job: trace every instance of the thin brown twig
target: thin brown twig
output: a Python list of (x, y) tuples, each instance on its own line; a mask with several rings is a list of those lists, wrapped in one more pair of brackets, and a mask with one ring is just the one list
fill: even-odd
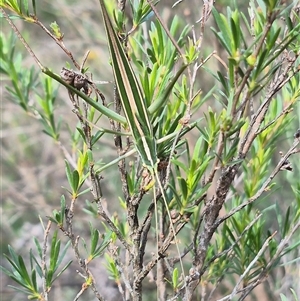
[(87, 60), (90, 53), (90, 49), (89, 51), (88, 49), (84, 56), (81, 64), (80, 67), (79, 71), (82, 72), (83, 72), (84, 66)]
[[(171, 34), (168, 28), (165, 24), (163, 20), (161, 18), (155, 6), (151, 1), (153, 0), (147, 0), (147, 2), (151, 8), (155, 15), (157, 19), (163, 28), (173, 45), (176, 49), (180, 55), (185, 65), (186, 63), (186, 59), (184, 54), (180, 47)], [(187, 69), (187, 70), (189, 78), (191, 78), (191, 71), (189, 65)]]
[(80, 237), (78, 235), (75, 240), (73, 248), (78, 262), (84, 273), (83, 277), (86, 279), (89, 284), (89, 285), (86, 283), (83, 284), (83, 287), (90, 287), (94, 293), (95, 297), (99, 300), (101, 301), (105, 301), (105, 297), (101, 296), (96, 286), (96, 282), (94, 277), (92, 273), (88, 267), (88, 265), (87, 261), (82, 259), (79, 252), (78, 245)]
[(266, 125), (260, 130), (257, 133), (257, 135), (261, 134), (263, 132), (268, 128), (279, 120), (279, 118), (280, 118), (285, 115), (291, 112), (292, 111), (292, 107), (291, 109), (292, 104), (289, 104), (288, 107), (284, 108), (275, 118)]
[(200, 93), (201, 89), (197, 89), (199, 90), (195, 93), (193, 93), (196, 80), (199, 69), (215, 54), (215, 51), (214, 51), (208, 55), (205, 59), (200, 62), (202, 63), (195, 62), (190, 78), (190, 85), (189, 100), (187, 108), (187, 115), (190, 116), (191, 116), (191, 107), (194, 100), (199, 93)]
[[(205, 24), (208, 19), (209, 15), (210, 15), (213, 4), (213, 0), (212, 2), (211, 0), (209, 4), (205, 2), (203, 5), (202, 13), (202, 17), (199, 21), (201, 25), (200, 29), (200, 33), (198, 38), (196, 38), (196, 34), (194, 28), (193, 29), (193, 42), (196, 47), (197, 52), (199, 53), (197, 57), (199, 56), (201, 47), (202, 47), (203, 35), (204, 37)], [(190, 84), (189, 99), (190, 100), (194, 99), (193, 94), (194, 88), (199, 68), (203, 66), (215, 53), (215, 51), (213, 51), (206, 59), (202, 60), (200, 64), (196, 61), (193, 68), (193, 71), (189, 73)]]
[(257, 254), (250, 263), (243, 273), (239, 278), (237, 282), (237, 283), (233, 289), (231, 294), (220, 299), (217, 300), (219, 301), (223, 301), (232, 300), (233, 297), (238, 293), (239, 287), (241, 283), (245, 277), (249, 272), (254, 264), (258, 261), (260, 257), (265, 251), (269, 245), (270, 241), (272, 240), (276, 233), (275, 231), (271, 236), (269, 236)]
[(29, 53), (33, 58), (38, 65), (41, 70), (44, 70), (44, 67), (39, 60), (32, 50), (23, 37), (18, 29), (10, 19), (6, 12), (5, 11), (1, 6), (0, 9), (0, 10), (11, 27), (14, 31), (15, 33), (18, 37), (21, 42)]
[(203, 272), (209, 267), (211, 263), (212, 263), (217, 259), (229, 253), (233, 250), (234, 246), (238, 244), (238, 243), (242, 238), (255, 223), (261, 218), (262, 214), (263, 213), (260, 213), (253, 219), (236, 239), (232, 245), (228, 248), (212, 257), (203, 268), (202, 271)]
[[(74, 215), (74, 209), (76, 198), (72, 198), (70, 208), (66, 210), (66, 218), (67, 230), (61, 229), (70, 239), (73, 251), (76, 259), (81, 268), (83, 273), (83, 277), (86, 279), (90, 279), (89, 282), (90, 282), (90, 286), (95, 295), (97, 299), (101, 301), (105, 301), (105, 300), (100, 294), (97, 289), (95, 280), (92, 273), (91, 272), (88, 268), (88, 266), (86, 260), (82, 259), (80, 255), (78, 244), (79, 242), (80, 236), (75, 236), (73, 229), (72, 223)], [(82, 289), (78, 294), (78, 296), (80, 296), (86, 288), (82, 291)], [(84, 282), (83, 286), (87, 285)]]
[(220, 131), (219, 134), (218, 142), (216, 150), (216, 155), (212, 166), (211, 171), (209, 175), (207, 180), (205, 180), (204, 185), (211, 183), (217, 170), (218, 170), (218, 165), (224, 148), (225, 142), (225, 136), (223, 131)]
[[(249, 65), (245, 73), (241, 83), (240, 83), (236, 93), (233, 100), (233, 104), (231, 110), (231, 116), (234, 116), (236, 113), (236, 107), (240, 96), (244, 88), (247, 83), (250, 76), (254, 68), (254, 65)], [(265, 39), (270, 30), (271, 30), (272, 24), (275, 20), (275, 13), (271, 14), (273, 15), (268, 16), (268, 21), (264, 28), (264, 30), (262, 34), (259, 42), (253, 54), (253, 57), (258, 57), (258, 55), (262, 48), (265, 42)]]
[(252, 118), (248, 128), (243, 139), (240, 144), (239, 149), (239, 155), (238, 159), (244, 158), (248, 152), (251, 145), (253, 141), (257, 136), (259, 132), (259, 128), (263, 121), (269, 107), (271, 101), (272, 101), (274, 94), (278, 92), (279, 85), (282, 89), (282, 84), (283, 80), (286, 83), (285, 77), (293, 66), (294, 60), (290, 62), (286, 68), (281, 74), (278, 79), (275, 79), (273, 83), (270, 84), (268, 92), (263, 102), (258, 109), (256, 113)]
[(88, 286), (84, 283), (81, 288), (81, 289), (77, 294), (74, 299), (74, 301), (78, 301), (79, 299), (86, 290), (87, 290)]
[[(131, 285), (129, 281), (125, 276), (122, 265), (119, 261), (120, 256), (119, 258), (118, 248), (114, 246), (109, 248), (109, 252), (113, 259), (118, 271), (121, 276), (122, 279), (128, 292), (129, 292), (132, 297), (133, 295), (133, 290)], [(118, 288), (123, 300), (124, 301), (126, 300), (125, 293), (124, 289), (123, 289), (121, 281), (116, 281), (117, 283)]]
[[(241, 163), (237, 163), (229, 167), (223, 172), (218, 184), (215, 195), (211, 199), (207, 204), (207, 211), (205, 220), (204, 229), (199, 240), (199, 245), (196, 253), (195, 260), (195, 277), (191, 277), (191, 282), (189, 285), (189, 289), (188, 294), (186, 297), (188, 301), (191, 297), (193, 292), (199, 282), (200, 273), (199, 272), (204, 262), (205, 255), (207, 250), (207, 246), (215, 230), (219, 225), (218, 220), (219, 222), (218, 215), (229, 189), (230, 185), (236, 174), (238, 170)], [(268, 101), (263, 107), (259, 114), (259, 118), (255, 118), (255, 123), (260, 125), (263, 119), (268, 108)], [(258, 128), (257, 124), (255, 128), (251, 130), (253, 134), (251, 142), (256, 137), (255, 134)], [(244, 159), (245, 153), (241, 152), (240, 155)], [(251, 143), (247, 144), (251, 146)], [(283, 160), (282, 166), (284, 162)]]
[(162, 26), (167, 35), (174, 46), (175, 47), (182, 58), (184, 61), (185, 59), (185, 58), (184, 54), (178, 44), (175, 40), (171, 34), (169, 30), (162, 19), (161, 18), (156, 8), (151, 1), (152, 0), (147, 0), (147, 2), (151, 8), (155, 15), (157, 19)]
[[(273, 264), (277, 261), (281, 254), (284, 248), (286, 247), (292, 236), (300, 227), (300, 219), (293, 227), (287, 236), (284, 237), (279, 244), (276, 252), (272, 257), (265, 268), (261, 271), (259, 275), (257, 275), (256, 279), (247, 285), (247, 286), (240, 289), (237, 289), (236, 294), (242, 294), (240, 298), (239, 299), (240, 301), (244, 300), (247, 295), (257, 286), (260, 284), (267, 278), (268, 274), (267, 272), (269, 271)], [(218, 301), (219, 301), (232, 300), (228, 298), (232, 295), (229, 295)]]
[(47, 271), (46, 260), (47, 248), (48, 238), (50, 231), (52, 223), (49, 219), (47, 226), (44, 231), (44, 239), (42, 251), (42, 257), (41, 266), (43, 277), (42, 275), (43, 281), (43, 297), (45, 301), (48, 301), (48, 296), (49, 288), (47, 288), (47, 282), (46, 277)]
[(36, 24), (42, 28), (56, 43), (70, 58), (74, 65), (78, 70), (80, 70), (80, 66), (75, 59), (72, 53), (68, 50), (64, 44), (62, 39), (59, 39), (54, 35), (46, 28), (42, 22), (40, 22), (36, 16), (32, 16), (33, 19), (35, 24)]
[(277, 174), (280, 170), (281, 168), (290, 156), (293, 153), (300, 141), (296, 139), (295, 140), (292, 146), (282, 158), (268, 178), (254, 196), (249, 199), (245, 202), (238, 206), (234, 208), (227, 214), (221, 218), (217, 219), (214, 226), (218, 227), (220, 224), (240, 210), (256, 201), (263, 193), (267, 188), (273, 179)]
[(211, 0), (207, 1), (203, 1), (202, 15), (200, 19), (195, 22), (198, 23), (200, 22), (200, 32), (198, 40), (195, 44), (198, 46), (198, 50), (201, 47), (204, 35), (205, 28), (205, 24), (207, 21), (211, 13), (215, 0)]
[(110, 228), (116, 235), (127, 251), (131, 254), (130, 247), (118, 228), (115, 225), (108, 215), (103, 207), (102, 202), (102, 198), (103, 198), (101, 186), (100, 182), (101, 178), (95, 173), (93, 164), (90, 164), (90, 174), (92, 185), (91, 191), (93, 195), (95, 201), (97, 205), (97, 209), (98, 213), (106, 222), (109, 226)]
[[(129, 196), (129, 190), (127, 180), (127, 175), (126, 164), (125, 159), (118, 161), (118, 166), (121, 178), (122, 188), (122, 190), (125, 200), (128, 200)], [(121, 112), (122, 107), (119, 93), (115, 84), (114, 86), (114, 108), (116, 113), (120, 114)], [(118, 156), (122, 155), (124, 151), (123, 146), (121, 135), (114, 135), (114, 141)], [(111, 127), (114, 131), (122, 133), (121, 132), (121, 125), (119, 122), (115, 122), (111, 120), (110, 121)]]
[[(176, 226), (175, 233), (173, 231), (169, 231), (168, 235), (161, 246), (160, 247), (158, 251), (158, 254), (145, 266), (144, 267), (140, 273), (137, 278), (137, 283), (140, 283), (149, 273), (157, 263), (160, 259), (164, 257), (166, 252), (174, 239), (175, 237), (175, 240), (178, 233), (179, 233), (188, 221), (188, 216), (184, 217), (183, 216), (183, 221)], [(188, 253), (183, 253), (183, 257), (184, 256)], [(183, 288), (187, 287), (186, 286), (185, 284)], [(172, 260), (175, 262), (176, 260), (177, 259)], [(179, 259), (176, 261), (180, 261)]]
[(284, 248), (286, 247), (292, 236), (300, 227), (300, 219), (293, 227), (288, 235), (283, 238), (277, 248), (277, 250), (275, 254), (274, 254), (269, 262), (262, 272), (257, 276), (255, 281), (252, 282), (244, 288), (237, 292), (239, 293), (243, 293), (243, 295), (238, 299), (241, 301), (245, 299), (245, 298), (249, 293), (251, 291), (257, 286), (264, 281), (267, 277), (268, 276), (267, 271), (269, 271), (273, 264), (277, 261), (281, 254)]

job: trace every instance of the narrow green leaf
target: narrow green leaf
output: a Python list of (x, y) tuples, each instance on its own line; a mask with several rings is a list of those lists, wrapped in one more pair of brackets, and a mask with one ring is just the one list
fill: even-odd
[(182, 195), (182, 198), (184, 202), (186, 201), (188, 193), (187, 183), (186, 183), (185, 179), (181, 178), (179, 179), (179, 183)]
[[(90, 188), (86, 188), (88, 189), (83, 190), (79, 193), (77, 193), (77, 195), (78, 197), (89, 192), (90, 192)], [(89, 177), (89, 173), (88, 173), (84, 176), (84, 180)], [(83, 180), (82, 183), (80, 184), (80, 188), (84, 182)]]
[(32, 0), (32, 4), (34, 15), (36, 15), (36, 4), (35, 0)]
[(28, 300), (32, 300), (41, 299), (41, 298), (40, 294), (34, 293), (36, 294), (30, 295), (28, 296)]
[(34, 270), (32, 270), (31, 278), (31, 282), (33, 287), (34, 292), (38, 292), (38, 290), (36, 278), (36, 271)]
[(100, 131), (100, 130), (96, 132), (97, 133), (93, 135), (91, 141), (92, 146), (97, 142), (98, 142), (99, 139), (104, 135), (105, 131)]
[[(4, 271), (2, 272), (4, 273), (8, 276), (11, 277), (9, 276), (13, 275), (9, 270), (4, 267), (0, 265), (0, 270)], [(11, 262), (8, 260), (8, 256), (5, 254), (3, 254), (5, 258), (6, 258), (9, 263)]]
[(53, 279), (50, 285), (52, 285), (55, 280), (70, 266), (72, 262), (72, 260), (70, 260), (62, 269)]
[(220, 82), (225, 90), (227, 96), (229, 93), (229, 89), (228, 82), (222, 74), (222, 72), (221, 74), (218, 70), (217, 73), (218, 76), (216, 77)]
[(56, 255), (56, 246), (58, 241), (57, 238), (57, 230), (56, 230), (53, 235), (51, 242), (50, 257), (50, 266), (54, 267), (53, 266), (53, 261), (55, 261)]
[(62, 225), (64, 222), (65, 215), (66, 203), (65, 197), (63, 194), (61, 197), (61, 204), (60, 215), (60, 219), (59, 221)]
[[(181, 194), (178, 193), (177, 190), (173, 184), (169, 184), (169, 186), (168, 186), (172, 192), (173, 193), (173, 197), (175, 200), (177, 207), (178, 208), (183, 208), (182, 202), (182, 198)], [(172, 202), (174, 202), (173, 200)]]
[(283, 237), (285, 237), (287, 234), (290, 228), (290, 223), (289, 219), (290, 213), (290, 206), (289, 206), (286, 213), (284, 221), (282, 236)]
[(233, 44), (232, 42), (233, 49), (232, 49), (234, 52), (237, 51), (239, 44), (239, 33), (235, 23), (233, 19), (231, 17), (230, 19), (230, 23), (232, 34), (233, 40)]
[(17, 2), (16, 0), (11, 0), (13, 1), (7, 1), (10, 7), (11, 6), (13, 8), (16, 13), (21, 14), (21, 8)]
[(91, 240), (90, 255), (93, 255), (96, 249), (99, 239), (99, 235), (100, 235), (98, 230), (97, 229), (93, 229), (92, 226), (93, 225), (90, 225), (91, 229)]
[(295, 301), (299, 301), (299, 299), (298, 298), (299, 297), (300, 298), (300, 296), (298, 296), (298, 297), (297, 297), (296, 293), (294, 289), (290, 288), (291, 292), (292, 292), (293, 296), (295, 299)]
[(22, 278), (23, 278), (25, 282), (26, 280), (26, 283), (30, 285), (31, 284), (31, 280), (28, 272), (23, 259), (21, 255), (19, 255), (18, 258), (18, 264), (20, 268), (20, 274)]
[[(103, 237), (102, 235), (102, 241), (101, 243), (95, 251), (94, 256), (95, 257), (100, 256), (103, 252), (110, 242), (111, 241), (112, 233), (108, 233)], [(124, 231), (123, 232), (124, 234)]]
[(42, 248), (37, 238), (35, 236), (34, 238), (34, 242), (38, 252), (40, 258), (42, 259)]
[(187, 65), (183, 65), (176, 74), (167, 87), (163, 92), (158, 98), (158, 99), (154, 101), (148, 109), (148, 110), (151, 115), (157, 111), (160, 108), (164, 107), (168, 100), (168, 98), (174, 86), (178, 79), (185, 69), (186, 69)]
[(230, 54), (232, 54), (230, 44), (231, 46), (231, 39), (229, 27), (228, 23), (224, 15), (219, 13), (214, 6), (212, 9), (212, 13), (215, 20), (221, 33), (222, 34), (218, 34), (214, 29), (214, 31), (218, 36), (223, 45), (224, 45), (229, 53)]
[(58, 223), (57, 219), (53, 218), (54, 217), (47, 216), (48, 219), (55, 224), (59, 224)]
[(34, 261), (36, 265), (35, 268), (38, 273), (41, 279), (43, 276), (43, 274), (40, 264), (32, 252), (32, 250), (30, 250), (30, 254), (31, 260), (33, 260)]
[(274, 46), (280, 33), (282, 28), (280, 26), (275, 32), (274, 34), (273, 32), (268, 35), (270, 36), (267, 36), (267, 38), (266, 45), (269, 50), (271, 50)]
[[(25, 289), (13, 286), (14, 285), (9, 285), (7, 286), (19, 292), (26, 294), (26, 295), (30, 293), (31, 291), (27, 288), (25, 286)], [(19, 284), (24, 287), (23, 283), (21, 282), (17, 279), (17, 280), (12, 277), (10, 278), (12, 279)]]
[(281, 301), (288, 301), (287, 297), (281, 293), (280, 292)]
[(23, 2), (22, 1), (24, 9), (26, 14), (26, 16), (27, 16), (31, 15), (29, 13), (28, 4), (28, 0), (22, 0)]
[(176, 289), (178, 286), (178, 277), (179, 279), (178, 275), (179, 277), (178, 272), (178, 268), (174, 268), (172, 275), (172, 281), (173, 289)]
[(77, 170), (75, 170), (73, 171), (72, 180), (72, 186), (73, 192), (76, 192), (76, 194), (79, 188), (79, 174)]
[(67, 250), (69, 247), (71, 243), (71, 241), (68, 241), (66, 245), (64, 247), (61, 253), (60, 254), (60, 255), (57, 261), (57, 266), (59, 266), (64, 258), (66, 254)]
[(157, 164), (158, 160), (156, 154), (156, 142), (153, 136), (152, 127), (149, 118), (147, 109), (145, 105), (142, 93), (134, 73), (121, 44), (114, 30), (109, 17), (103, 0), (99, 0), (101, 8), (107, 35), (112, 62), (113, 70), (124, 112), (129, 126), (135, 142), (136, 148), (140, 155), (145, 165), (152, 168)]
[(76, 128), (84, 142), (86, 143), (86, 136), (83, 130), (79, 127)]
[(202, 148), (203, 137), (201, 136), (200, 136), (197, 141), (195, 145), (193, 154), (192, 159), (193, 160), (197, 161), (204, 159), (200, 157), (200, 152)]
[(50, 285), (53, 281), (53, 274), (54, 274), (52, 269), (50, 267), (48, 271), (47, 270), (46, 278), (46, 282), (48, 287), (50, 287)]
[(13, 262), (16, 262), (14, 263), (18, 264), (18, 256), (15, 252), (13, 248), (9, 245), (8, 246), (9, 253), (12, 258)]
[(186, 172), (187, 174), (189, 170), (188, 171), (188, 166), (186, 165), (187, 164), (176, 159), (172, 159), (172, 163), (173, 163), (179, 167), (183, 169), (182, 170)]
[(225, 48), (228, 53), (228, 54), (232, 55), (232, 50), (231, 52), (230, 44), (229, 46), (221, 33), (216, 31), (216, 29), (212, 28), (211, 29), (213, 33), (214, 33), (216, 37), (224, 48)]
[(89, 254), (86, 242), (84, 239), (85, 238), (80, 238), (82, 239), (82, 243), (83, 247), (85, 250), (87, 254)]
[(267, 57), (268, 53), (269, 53), (267, 49), (264, 49), (260, 55), (259, 55), (257, 64), (255, 69), (254, 72), (253, 78), (255, 79), (260, 75), (262, 70), (262, 66), (264, 65), (265, 59)]
[(70, 168), (69, 162), (66, 159), (65, 161), (65, 169), (68, 181), (69, 184), (71, 188), (73, 187), (72, 182), (73, 184), (73, 175)]
[(57, 262), (59, 256), (60, 248), (61, 243), (60, 240), (58, 240), (55, 246), (54, 253), (54, 257), (50, 258), (50, 268), (53, 268), (54, 273), (56, 271), (58, 267)]

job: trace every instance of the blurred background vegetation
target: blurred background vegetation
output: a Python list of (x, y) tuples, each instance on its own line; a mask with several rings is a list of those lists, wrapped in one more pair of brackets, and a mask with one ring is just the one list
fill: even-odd
[[(24, 113), (19, 106), (14, 103), (6, 91), (5, 86), (11, 83), (1, 74), (1, 176), (1, 255), (7, 252), (7, 244), (12, 245), (20, 254), (25, 255), (32, 245), (33, 236), (42, 237), (43, 233), (39, 220), (39, 214), (43, 219), (59, 206), (60, 197), (64, 192), (63, 186), (67, 186), (64, 161), (61, 148), (48, 136), (42, 133), (42, 127), (38, 119)], [(56, 21), (65, 35), (64, 42), (78, 60), (83, 57), (87, 50), (91, 51), (86, 65), (90, 68), (95, 80), (108, 81), (113, 76), (110, 67), (107, 63), (109, 56), (98, 1), (85, 1), (67, 0), (55, 1), (43, 0), (38, 2), (38, 16), (46, 26)], [(64, 52), (37, 26), (18, 20), (13, 20), (44, 65), (58, 73), (68, 60)], [(300, 297), (299, 279), (300, 275), (300, 262), (278, 270), (263, 286), (259, 286), (247, 300), (273, 300), (275, 290), (288, 294), (288, 288), (293, 287)], [(298, 157), (294, 156), (291, 160), (294, 172), (281, 172), (275, 179), (279, 190), (254, 205), (261, 210), (277, 203), (281, 211), (285, 213), (293, 197), (289, 184), (300, 180)], [(157, 8), (164, 20), (172, 20), (176, 14), (184, 23), (197, 26), (202, 4), (197, 0), (186, 0), (188, 5), (172, 7), (174, 1), (164, 0), (159, 3)], [(71, 105), (68, 99), (66, 89), (57, 85), (58, 95), (55, 104), (57, 115), (63, 119), (60, 141), (71, 150), (68, 127), (75, 128), (77, 123), (76, 116), (71, 113)], [(270, 171), (280, 157), (279, 152), (288, 149), (293, 140), (293, 134), (299, 127), (300, 101), (290, 124), (289, 131), (282, 133), (278, 139), (278, 155), (270, 165)], [(73, 277), (62, 277), (58, 287), (54, 288), (56, 292), (54, 300), (67, 300), (69, 291), (80, 285), (80, 279)], [(204, 37), (203, 58), (215, 49), (222, 55), (221, 47), (217, 42), (214, 36), (208, 28)], [(2, 300), (21, 300), (20, 296), (6, 286), (10, 281), (4, 276), (1, 282), (1, 292)], [(31, 68), (35, 63), (20, 43), (16, 40), (16, 51), (22, 53), (22, 68)], [(107, 141), (99, 146), (99, 151), (106, 154), (107, 159), (114, 158), (112, 139), (108, 136)], [(210, 90), (214, 84), (214, 79), (203, 72), (198, 79), (200, 88)], [(118, 175), (113, 182), (105, 181), (106, 195), (121, 194), (121, 190), (117, 192)], [(1, 19), (1, 34), (8, 38), (13, 34), (11, 28), (5, 21)], [(216, 2), (217, 9), (226, 13), (227, 5), (234, 5), (232, 0)], [(271, 233), (278, 227), (271, 212), (267, 223)], [(103, 94), (112, 99), (110, 84), (101, 86)], [(237, 6), (247, 14), (248, 1), (241, 1)], [(299, 257), (299, 250), (287, 256), (286, 261)], [(219, 104), (212, 98), (205, 105), (214, 108)], [(37, 83), (46, 76), (39, 73), (35, 65), (39, 77)], [(82, 225), (86, 225), (87, 215), (83, 216)], [(210, 61), (211, 69), (218, 61)], [(115, 292), (107, 288), (110, 296)], [(90, 229), (81, 228), (83, 233)], [(97, 272), (104, 273), (103, 267)], [(1, 256), (1, 265), (6, 265), (3, 261)], [(211, 26), (215, 26), (211, 17)], [(86, 300), (92, 300), (86, 295)], [(41, 90), (37, 84), (37, 91)]]

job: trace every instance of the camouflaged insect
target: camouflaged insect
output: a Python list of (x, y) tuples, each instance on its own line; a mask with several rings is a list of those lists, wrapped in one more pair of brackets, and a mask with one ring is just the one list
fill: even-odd
[(80, 90), (83, 88), (84, 93), (87, 94), (88, 94), (89, 90), (88, 84), (91, 84), (91, 80), (90, 82), (87, 77), (86, 77), (82, 74), (73, 70), (68, 69), (64, 67), (63, 67), (60, 73), (61, 78), (68, 84), (72, 86), (78, 90)]

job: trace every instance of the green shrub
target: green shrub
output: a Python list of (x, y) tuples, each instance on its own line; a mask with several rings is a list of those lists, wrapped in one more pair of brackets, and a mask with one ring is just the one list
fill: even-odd
[[(62, 151), (64, 157), (65, 181), (59, 205), (55, 198), (52, 214), (48, 208), (38, 208), (44, 236), (34, 238), (34, 248), (21, 255), (12, 246), (8, 246), (2, 269), (18, 286), (13, 288), (26, 294), (29, 299), (50, 300), (55, 296), (55, 286), (71, 278), (80, 286), (61, 293), (61, 299), (136, 300), (244, 300), (248, 295), (255, 296), (255, 287), (264, 282), (269, 284), (264, 290), (270, 300), (283, 299), (295, 282), (283, 289), (279, 271), (291, 276), (299, 266), (300, 189), (298, 160), (300, 139), (299, 118), (300, 77), (299, 72), (300, 37), (299, 6), (276, 0), (250, 1), (248, 7), (231, 5), (226, 10), (205, 0), (202, 7), (194, 6), (201, 17), (197, 22), (188, 1), (178, 1), (165, 7), (170, 11), (178, 9), (168, 23), (162, 17), (160, 1), (99, 1), (100, 7), (90, 4), (97, 19), (93, 34), (98, 39), (97, 31), (106, 32), (104, 56), (99, 69), (112, 69), (112, 73), (100, 72), (91, 64), (93, 53), (87, 52), (81, 64), (63, 41), (75, 34), (69, 30), (64, 33), (58, 21), (45, 26), (39, 15), (39, 2), (0, 0), (2, 16), (15, 33), (1, 33), (1, 74), (7, 81), (4, 101), (14, 103), (39, 122), (43, 130)], [(38, 26), (64, 51), (69, 61), (58, 74), (52, 71), (58, 68), (53, 54), (53, 65), (45, 67), (34, 48), (38, 38), (34, 35), (25, 40), (26, 30), (19, 30), (14, 24), (19, 19)], [(24, 57), (17, 39), (21, 42), (44, 75), (40, 75), (35, 67), (24, 69)], [(83, 27), (88, 32), (75, 43), (83, 45), (89, 41), (90, 29)], [(59, 179), (47, 188), (57, 193), (62, 183)], [(191, 13), (191, 26), (184, 17), (184, 9)], [(114, 286), (114, 294), (105, 292), (105, 286)], [(69, 117), (73, 111), (78, 122), (75, 126)], [(62, 98), (70, 99), (69, 107), (63, 104)], [(113, 148), (114, 156), (106, 149), (108, 143)], [(94, 74), (105, 79), (96, 82)], [(99, 274), (100, 266), (105, 268), (105, 274)], [(5, 201), (3, 210), (11, 210)], [(8, 165), (18, 170), (12, 160)], [(59, 113), (60, 106), (65, 106), (63, 113)], [(95, 12), (102, 11), (103, 26), (100, 15)], [(64, 7), (71, 9), (75, 2)], [(87, 291), (91, 292), (88, 297), (82, 294)], [(53, 15), (60, 13), (53, 8)], [(58, 90), (61, 85), (67, 89)]]

